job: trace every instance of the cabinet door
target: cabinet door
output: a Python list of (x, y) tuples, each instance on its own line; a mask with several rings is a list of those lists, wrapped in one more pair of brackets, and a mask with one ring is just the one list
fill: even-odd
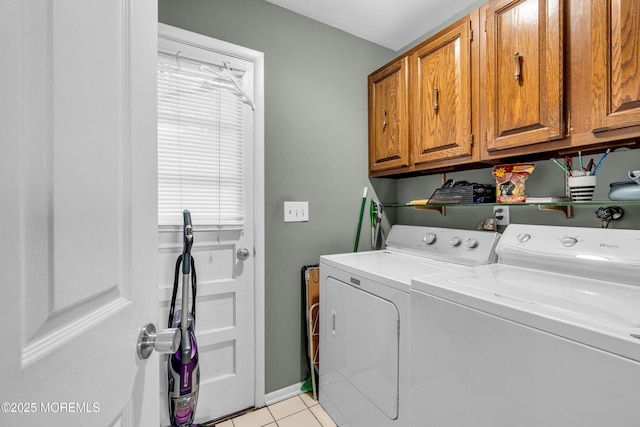
[(592, 4), (591, 45), (591, 66), (592, 70), (591, 81), (591, 124), (593, 133), (640, 124), (640, 73), (637, 69), (640, 65), (640, 3), (636, 0), (593, 0)]
[(563, 77), (563, 64), (562, 8), (560, 0), (496, 0), (489, 4), (486, 17), (486, 89), (487, 115), (485, 119), (486, 133), (486, 150), (492, 151), (530, 145), (563, 137), (562, 129)]
[(369, 76), (368, 82), (369, 92), (369, 163), (370, 171), (377, 171), (408, 166), (410, 161), (408, 144), (407, 101), (407, 57), (400, 59), (384, 69)]
[(411, 92), (411, 118), (413, 129), (411, 140), (414, 155), (413, 162), (418, 163), (470, 156), (472, 152), (471, 105), (471, 30), (469, 21), (465, 20), (441, 36), (428, 43), (410, 56)]

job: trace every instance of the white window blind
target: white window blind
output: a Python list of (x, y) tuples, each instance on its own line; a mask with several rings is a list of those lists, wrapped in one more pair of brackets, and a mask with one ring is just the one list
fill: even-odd
[(190, 209), (193, 223), (198, 225), (243, 226), (244, 217), (243, 158), (244, 133), (242, 96), (231, 81), (202, 69), (197, 61), (159, 53), (158, 58), (158, 211), (159, 225), (182, 225), (182, 210)]

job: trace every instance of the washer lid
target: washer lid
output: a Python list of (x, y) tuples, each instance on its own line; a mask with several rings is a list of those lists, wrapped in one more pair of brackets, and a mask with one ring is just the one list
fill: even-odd
[(640, 316), (640, 287), (508, 265), (492, 264), (450, 274), (415, 278), (412, 282), (413, 290), (429, 294), (488, 313), (636, 360), (640, 361), (640, 337)]

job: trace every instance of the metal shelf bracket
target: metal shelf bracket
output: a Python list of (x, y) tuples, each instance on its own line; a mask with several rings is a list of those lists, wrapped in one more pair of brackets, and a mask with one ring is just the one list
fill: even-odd
[(573, 206), (568, 206), (566, 205), (562, 206), (542, 205), (538, 205), (538, 209), (541, 210), (556, 210), (563, 211), (565, 214), (566, 218), (573, 218)]

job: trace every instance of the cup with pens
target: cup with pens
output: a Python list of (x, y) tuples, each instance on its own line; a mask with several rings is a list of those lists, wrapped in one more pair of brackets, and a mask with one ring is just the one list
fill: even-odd
[(578, 151), (579, 168), (574, 170), (571, 166), (571, 162), (567, 156), (564, 164), (555, 159), (551, 159), (555, 164), (565, 171), (568, 177), (567, 181), (570, 195), (572, 201), (592, 201), (597, 181), (596, 175), (610, 151), (608, 148), (596, 165), (592, 158), (585, 167), (583, 166), (582, 151)]

